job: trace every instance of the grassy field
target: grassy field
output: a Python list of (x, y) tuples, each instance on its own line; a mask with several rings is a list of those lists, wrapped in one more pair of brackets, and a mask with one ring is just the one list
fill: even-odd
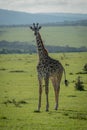
[[(43, 27), (41, 30), (41, 32), (42, 38), (46, 45), (55, 45), (64, 46), (68, 45), (72, 47), (76, 47), (85, 46), (87, 47), (87, 27), (81, 26), (63, 26), (61, 27)], [(33, 32), (27, 27), (14, 27), (16, 28), (12, 27), (8, 28), (9, 27), (5, 28), (7, 27), (3, 28), (0, 28), (0, 41), (3, 40), (9, 41), (10, 42), (17, 41), (24, 42), (28, 42), (30, 44), (35, 44)]]
[[(81, 72), (83, 72), (83, 65), (87, 63), (86, 61), (87, 57), (87, 53), (59, 53), (55, 54), (49, 54), (56, 59), (59, 59), (65, 68), (67, 74), (67, 78), (69, 82), (69, 86), (65, 88), (64, 81), (64, 77), (62, 78), (61, 85), (60, 95), (59, 106), (59, 110), (57, 111), (54, 110), (54, 105), (55, 105), (53, 88), (51, 82), (49, 87), (50, 89), (49, 96), (50, 108), (49, 112), (45, 112), (45, 95), (44, 88), (43, 86), (42, 105), (41, 112), (39, 113), (33, 113), (35, 112), (33, 111), (37, 109), (38, 97), (38, 83), (36, 69), (37, 60), (38, 58), (36, 54), (28, 55), (30, 54), (25, 54), (17, 55), (19, 54), (11, 55), (0, 55), (0, 130), (86, 130), (87, 128), (87, 75), (85, 74), (81, 74), (77, 75), (76, 73)], [(82, 76), (81, 77), (82, 82), (83, 80), (85, 91), (76, 91), (74, 87), (75, 83), (76, 80), (78, 76)]]

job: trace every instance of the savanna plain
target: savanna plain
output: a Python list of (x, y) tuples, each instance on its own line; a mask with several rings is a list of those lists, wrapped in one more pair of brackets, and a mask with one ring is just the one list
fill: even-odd
[[(41, 111), (40, 113), (36, 113), (33, 111), (37, 109), (38, 99), (38, 84), (36, 68), (37, 60), (38, 58), (36, 54), (31, 54), (33, 55), (26, 54), (0, 55), (0, 130), (54, 130), (86, 130), (87, 128), (87, 78), (86, 80), (87, 76), (86, 74), (78, 74), (78, 72), (83, 72), (83, 67), (86, 62), (87, 57), (87, 53), (59, 53), (55, 54), (50, 54), (50, 56), (61, 61), (61, 62), (65, 68), (67, 76), (67, 78), (69, 82), (69, 86), (65, 88), (64, 81), (64, 75), (61, 82), (61, 86), (59, 102), (59, 110), (57, 111), (54, 110), (55, 101), (54, 98), (54, 93), (53, 88), (51, 83), (50, 81), (49, 90), (49, 96), (50, 108), (49, 112), (45, 112), (45, 103), (46, 105), (45, 98), (44, 85), (43, 85), (42, 106)], [(85, 91), (76, 91), (74, 86), (78, 76), (80, 76), (84, 84), (84, 87)]]
[[(45, 112), (45, 107), (46, 103), (44, 81), (43, 84), (42, 105), (41, 110), (38, 114), (33, 111), (37, 110), (38, 100), (38, 82), (36, 66), (38, 62), (38, 55), (36, 54), (0, 54), (0, 130), (86, 130), (87, 128), (87, 73), (84, 73), (84, 65), (87, 64), (87, 52), (76, 52), (74, 53), (51, 53), (49, 54), (51, 57), (60, 61), (64, 67), (66, 71), (67, 80), (69, 81), (69, 85), (66, 87), (64, 84), (64, 75), (63, 75), (60, 87), (59, 106), (59, 108), (56, 112), (54, 109), (55, 104), (54, 93), (53, 87), (51, 82), (50, 81), (49, 88), (49, 103), (50, 105), (49, 112)], [(49, 33), (53, 36), (53, 33), (55, 34), (56, 34), (57, 29), (60, 29), (58, 34), (62, 34), (61, 35), (59, 43), (63, 42), (65, 46), (66, 45), (63, 41), (69, 40), (65, 43), (67, 43), (71, 41), (71, 47), (76, 41), (76, 47), (78, 47), (82, 42), (86, 47), (86, 36), (87, 28), (83, 27), (75, 27), (75, 29), (71, 27), (67, 27), (67, 31), (71, 31), (71, 35), (70, 33), (65, 33), (69, 39), (67, 39), (64, 34), (64, 38), (62, 38), (63, 34), (65, 29), (66, 31), (66, 27), (59, 27), (59, 28), (47, 28), (49, 32), (46, 36), (45, 33), (45, 29), (42, 30), (43, 39), (45, 39), (45, 36), (48, 38), (46, 38), (49, 42)], [(12, 32), (13, 28), (9, 29), (8, 34), (4, 27), (2, 36), (0, 36), (0, 40), (6, 40), (10, 42), (12, 40), (14, 41), (16, 38), (16, 41), (21, 41), (25, 40), (20, 38), (24, 38), (28, 40), (28, 34), (26, 33), (24, 37), (24, 30), (23, 28), (19, 29), (19, 34), (16, 27)], [(75, 89), (75, 84), (78, 78), (79, 76), (80, 78), (83, 83), (84, 87), (84, 91), (79, 91)], [(32, 32), (29, 32), (30, 37), (30, 41), (32, 41), (34, 37), (33, 38)], [(50, 31), (50, 29), (54, 30), (53, 31), (52, 35)], [(52, 39), (51, 41), (51, 46), (52, 44)], [(84, 31), (80, 30), (85, 30), (85, 33)], [(54, 35), (54, 37), (56, 37), (56, 35)], [(75, 31), (76, 28), (77, 31)], [(57, 42), (56, 40), (55, 43)]]

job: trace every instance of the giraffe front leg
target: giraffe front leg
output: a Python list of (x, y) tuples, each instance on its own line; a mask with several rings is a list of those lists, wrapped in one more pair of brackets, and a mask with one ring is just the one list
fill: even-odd
[(49, 78), (47, 76), (45, 79), (45, 88), (46, 100), (46, 111), (49, 111), (49, 102), (48, 98), (49, 88)]
[(45, 88), (46, 98), (46, 111), (49, 111), (49, 106), (48, 93), (48, 87)]
[(41, 106), (41, 102), (42, 90), (42, 79), (39, 79), (39, 96), (38, 109), (38, 113), (40, 110)]

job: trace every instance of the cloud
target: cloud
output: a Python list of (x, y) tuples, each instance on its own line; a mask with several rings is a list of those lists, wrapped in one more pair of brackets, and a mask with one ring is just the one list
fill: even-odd
[(36, 12), (65, 12), (80, 13), (87, 13), (87, 1), (85, 0), (0, 0), (0, 8), (2, 8), (12, 10), (16, 10), (20, 11), (31, 12), (35, 13)]

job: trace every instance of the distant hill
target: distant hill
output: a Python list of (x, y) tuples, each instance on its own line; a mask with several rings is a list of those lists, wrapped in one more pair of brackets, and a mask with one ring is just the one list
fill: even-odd
[(49, 24), (53, 23), (57, 23), (57, 24), (59, 23), (68, 21), (69, 22), (74, 21), (72, 22), (78, 21), (82, 21), (86, 20), (87, 23), (87, 14), (80, 14), (64, 13), (35, 13), (37, 14), (27, 13), (23, 12), (13, 11), (8, 10), (0, 9), (0, 25), (21, 25), (32, 24), (34, 22), (38, 22), (42, 24), (46, 24), (49, 23)]

